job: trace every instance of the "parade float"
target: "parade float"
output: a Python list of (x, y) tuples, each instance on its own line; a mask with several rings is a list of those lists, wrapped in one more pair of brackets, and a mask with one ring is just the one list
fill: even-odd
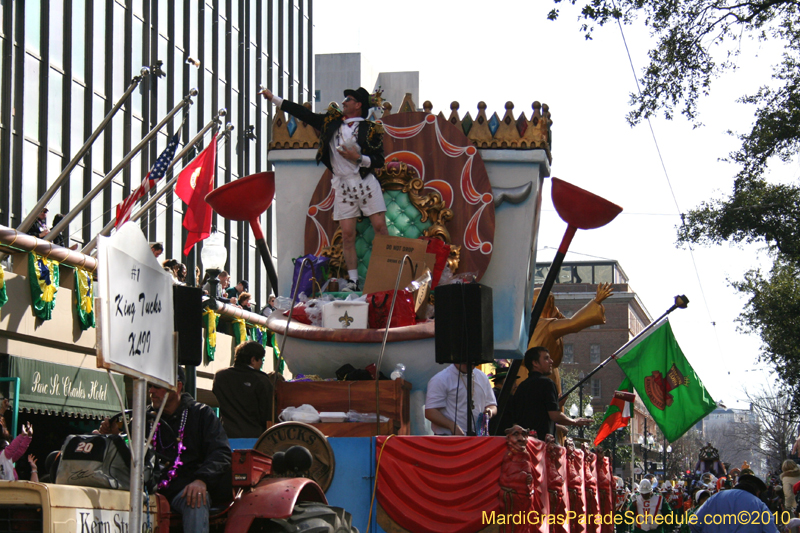
[[(408, 96), (396, 113), (383, 113), (385, 166), (380, 177), (387, 206), (387, 223), (391, 235), (413, 238), (426, 236), (440, 239), (452, 249), (447, 264), (453, 274), (468, 273), (493, 291), (494, 358), (520, 358), (527, 348), (530, 309), (532, 305), (536, 240), (543, 182), (550, 172), (550, 116), (546, 105), (533, 103), (531, 119), (514, 115), (512, 102), (507, 103), (504, 116), (488, 115), (482, 101), (474, 120), (468, 112), (462, 119), (454, 101), (449, 117), (433, 114), (427, 101), (420, 113)], [(283, 258), (296, 258), (309, 254), (330, 256), (333, 269), (341, 257), (341, 234), (332, 218), (332, 195), (329, 171), (315, 163), (318, 140), (315, 130), (278, 110), (274, 118), (270, 157), (275, 169), (276, 190), (280, 201), (276, 203), (278, 248)], [(277, 333), (280, 345), (287, 334), (284, 357), (292, 373), (332, 378), (343, 364), (362, 369), (378, 361), (384, 330), (330, 329), (291, 322), (286, 332), (288, 318), (273, 313), (267, 326)], [(443, 367), (435, 363), (434, 321), (427, 321), (411, 326), (390, 328), (380, 370), (388, 377), (398, 363), (405, 365), (405, 378), (411, 385), (411, 433), (423, 434), (422, 407), (427, 381)], [(372, 233), (368, 223), (360, 225), (356, 243), (360, 275), (367, 275)], [(285, 287), (292, 278), (295, 265), (285, 259), (278, 266), (278, 276)]]
[[(383, 415), (389, 421), (308, 423), (286, 422), (273, 425), (258, 439), (234, 439), (233, 449), (254, 449), (271, 457), (298, 444), (312, 451), (313, 464), (298, 476), (312, 478), (324, 492), (329, 504), (349, 510), (359, 531), (459, 532), (498, 531), (609, 532), (613, 490), (609, 460), (571, 442), (541, 441), (517, 426), (504, 437), (427, 437), (422, 411), (428, 379), (444, 367), (436, 363), (435, 319), (393, 329), (336, 329), (298, 323), (278, 312), (268, 318), (212, 301), (221, 315), (274, 331), (291, 375), (316, 375), (320, 380), (278, 383), (275, 403), (279, 409), (304, 402), (322, 411), (357, 411)], [(533, 304), (535, 250), (545, 180), (550, 174), (551, 119), (547, 106), (534, 101), (530, 118), (514, 115), (511, 101), (502, 115), (488, 115), (482, 102), (474, 119), (468, 113), (461, 118), (455, 101), (448, 116), (433, 114), (427, 101), (420, 112), (408, 97), (394, 114), (387, 105), (382, 116), (386, 165), (380, 175), (392, 234), (407, 238), (430, 237), (448, 246), (447, 267), (451, 274), (492, 288), (493, 358), (520, 360), (539, 316)], [(274, 118), (270, 157), (276, 171), (241, 179), (219, 188), (207, 198), (219, 213), (234, 220), (255, 221), (276, 194), (278, 266), (272, 268), (269, 249), (262, 251), (267, 272), (281, 296), (289, 296), (294, 269), (291, 259), (309, 254), (328, 257), (334, 269), (341, 256), (341, 238), (331, 217), (330, 175), (315, 163), (317, 132), (278, 111)], [(93, 258), (5, 228), (0, 237), (18, 251), (34, 251), (76, 266), (97, 268)], [(335, 381), (336, 370), (347, 364), (359, 369), (378, 363), (377, 371), (389, 375), (399, 363), (405, 366), (404, 380)], [(252, 187), (263, 197), (247, 210), (225, 210), (225, 188)], [(576, 201), (567, 215), (569, 239), (577, 229), (593, 228), (593, 207)], [(370, 228), (359, 229), (359, 270), (369, 278)], [(251, 224), (260, 248), (265, 245), (259, 224)], [(556, 260), (562, 259), (570, 240), (565, 238)], [(559, 181), (562, 192), (578, 189)]]
[[(423, 409), (427, 381), (444, 367), (436, 363), (436, 318), (403, 327), (375, 329), (336, 329), (294, 322), (286, 313), (272, 313), (266, 324), (276, 335), (289, 370), (296, 375), (312, 375), (323, 381), (281, 383), (277, 388), (277, 410), (303, 401), (322, 411), (375, 410), (376, 395), (381, 397), (378, 409), (393, 423), (375, 424), (315, 424), (315, 439), (308, 427), (289, 431), (297, 422), (280, 423), (267, 430), (253, 447), (269, 454), (299, 440), (321, 442), (323, 433), (330, 451), (321, 451), (314, 456), (330, 457), (316, 474), (333, 478), (327, 492), (332, 503), (351, 509), (360, 528), (367, 513), (370, 527), (385, 531), (435, 532), (508, 531), (613, 531), (613, 525), (595, 517), (612, 517), (613, 480), (608, 459), (567, 441), (564, 446), (531, 437), (517, 426), (505, 437), (426, 437)], [(433, 114), (431, 103), (425, 102), (421, 113), (407, 95), (396, 114), (386, 105), (382, 117), (386, 165), (379, 176), (387, 206), (387, 224), (392, 236), (441, 239), (450, 249), (447, 268), (453, 275), (491, 287), (494, 358), (520, 360), (528, 346), (534, 302), (533, 270), (544, 183), (550, 172), (551, 118), (547, 106), (534, 101), (531, 116), (513, 114), (514, 104), (508, 101), (504, 115), (487, 115), (485, 103), (479, 103), (476, 117), (458, 115), (459, 103), (453, 102), (450, 115)], [(270, 156), (275, 172), (278, 249), (282, 258), (299, 258), (311, 254), (330, 258), (330, 267), (335, 270), (341, 260), (341, 232), (332, 218), (331, 172), (315, 163), (319, 133), (277, 109), (274, 120)], [(603, 226), (619, 212), (618, 207), (566, 183), (558, 181), (560, 213), (570, 224), (556, 260), (560, 262), (576, 230)], [(332, 381), (343, 364), (362, 369), (374, 363), (387, 377), (399, 363), (405, 366), (405, 380), (367, 382)], [(359, 274), (368, 280), (373, 233), (367, 220), (358, 225)], [(276, 267), (284, 296), (296, 266), (285, 259)]]

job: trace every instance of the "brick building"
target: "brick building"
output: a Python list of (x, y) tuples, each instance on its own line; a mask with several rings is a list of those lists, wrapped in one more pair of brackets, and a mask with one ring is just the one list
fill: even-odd
[[(552, 291), (558, 308), (565, 316), (570, 317), (593, 298), (599, 283), (613, 283), (614, 294), (604, 301), (606, 320), (604, 325), (594, 326), (577, 333), (564, 337), (564, 355), (561, 367), (563, 372), (576, 374), (575, 378), (587, 374), (650, 323), (652, 318), (637, 295), (630, 287), (627, 276), (616, 261), (597, 261), (593, 262), (564, 262)], [(594, 412), (605, 410), (625, 376), (617, 364), (610, 363), (591, 378), (583, 388), (584, 398), (590, 395)], [(537, 284), (541, 285), (548, 273), (551, 264), (537, 263), (535, 275)]]

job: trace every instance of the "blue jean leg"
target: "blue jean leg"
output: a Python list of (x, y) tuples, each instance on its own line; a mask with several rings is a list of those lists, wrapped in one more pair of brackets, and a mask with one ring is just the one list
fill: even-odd
[(183, 531), (186, 533), (209, 533), (209, 512), (211, 504), (210, 500), (210, 496), (206, 493), (206, 505), (195, 508), (188, 507), (186, 500), (179, 494), (175, 496), (171, 502), (171, 507), (173, 511), (182, 514)]

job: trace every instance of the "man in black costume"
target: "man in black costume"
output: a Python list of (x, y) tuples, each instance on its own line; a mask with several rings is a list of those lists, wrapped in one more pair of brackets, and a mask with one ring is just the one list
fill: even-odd
[(385, 165), (382, 139), (383, 127), (378, 123), (366, 120), (370, 106), (370, 94), (362, 87), (355, 90), (349, 89), (344, 91), (345, 98), (340, 109), (333, 105), (324, 113), (314, 113), (303, 106), (280, 98), (267, 89), (262, 90), (263, 96), (284, 111), (320, 131), (320, 142), (316, 159), (324, 164), (333, 174), (332, 187), (335, 191), (334, 220), (339, 221), (342, 231), (343, 253), (348, 269), (349, 282), (345, 290), (359, 291), (358, 281), (357, 256), (355, 247), (356, 223), (359, 216), (368, 217), (376, 234), (388, 235), (385, 217), (386, 208), (380, 185), (373, 172)]

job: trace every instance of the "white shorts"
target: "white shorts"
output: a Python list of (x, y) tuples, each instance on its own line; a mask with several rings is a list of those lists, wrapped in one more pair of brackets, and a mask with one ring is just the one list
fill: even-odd
[(359, 175), (343, 178), (333, 177), (332, 186), (335, 190), (335, 198), (333, 216), (335, 221), (356, 218), (362, 215), (368, 217), (374, 214), (387, 211), (380, 184), (374, 174), (369, 174), (364, 180)]

